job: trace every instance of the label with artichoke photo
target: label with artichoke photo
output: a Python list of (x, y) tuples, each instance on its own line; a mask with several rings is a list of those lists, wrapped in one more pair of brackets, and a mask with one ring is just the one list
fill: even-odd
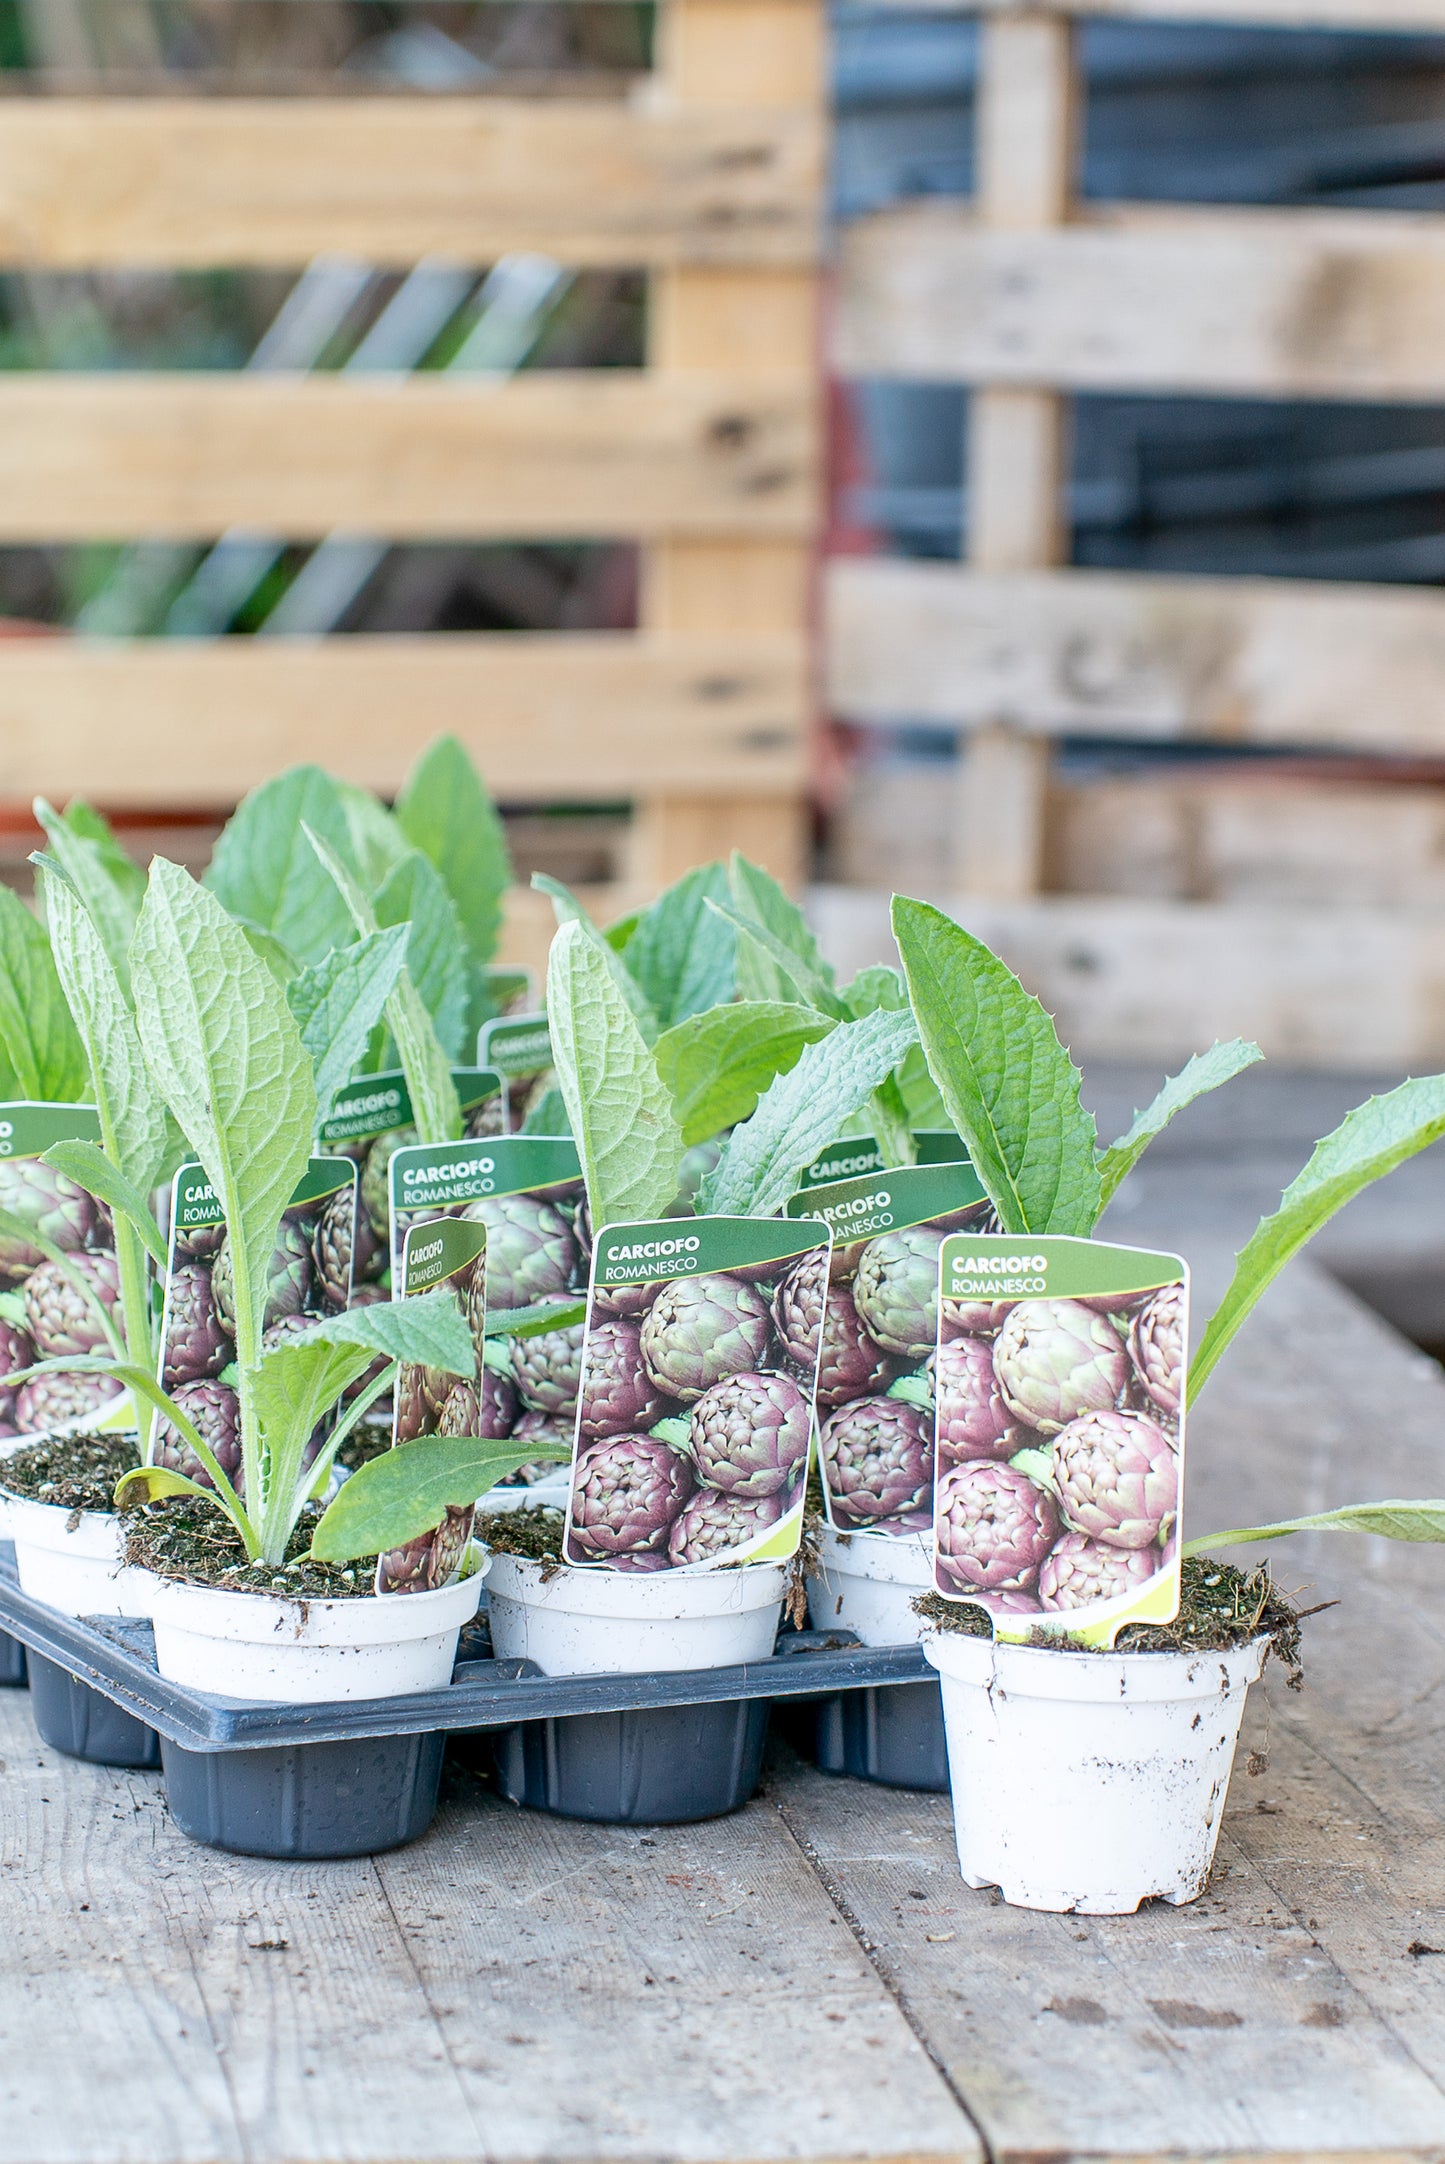
[(992, 1229), (993, 1209), (970, 1163), (955, 1160), (881, 1171), (799, 1191), (786, 1204), (789, 1218), (822, 1220), (831, 1230), (833, 1242), (830, 1278), (804, 1314), (792, 1302), (780, 1318), (780, 1327), (817, 1329), (822, 1337), (816, 1397), (820, 1471), (828, 1522), (839, 1532), (891, 1537), (926, 1535), (931, 1523), (934, 1464), (933, 1380), (941, 1248), (948, 1233), (967, 1228)]
[[(582, 1324), (591, 1250), (590, 1226), (578, 1154), (571, 1139), (517, 1135), (445, 1145), (414, 1145), (396, 1152), (391, 1161), (391, 1238), (399, 1272), (408, 1238), (417, 1229), (449, 1221), (482, 1225), (487, 1235), (486, 1296), (490, 1309), (488, 1332), (482, 1339), (480, 1304), (472, 1324), (483, 1350), (473, 1401), (442, 1407), (423, 1369), (423, 1392), (443, 1427), (411, 1427), (421, 1405), (398, 1406), (397, 1441), (428, 1431), (557, 1444), (570, 1452), (574, 1436), (583, 1334)], [(537, 1461), (497, 1487), (493, 1495), (561, 1476), (557, 1462)], [(507, 1330), (508, 1316), (528, 1325), (529, 1335)], [(437, 1378), (437, 1389), (455, 1395), (452, 1378)], [(557, 1326), (537, 1328), (555, 1308)], [(464, 1413), (475, 1425), (453, 1426)]]
[(508, 1131), (519, 1131), (533, 1108), (540, 1105), (555, 1082), (550, 1031), (546, 1011), (539, 1011), (502, 1017), (483, 1024), (478, 1037), (478, 1060), (502, 1076)]
[(817, 1223), (718, 1216), (608, 1225), (595, 1244), (564, 1555), (573, 1564), (629, 1571), (700, 1570), (740, 1561), (784, 1559), (796, 1552), (801, 1536), (831, 1238)]
[[(397, 1070), (353, 1077), (319, 1131), (318, 1148), (323, 1154), (348, 1156), (359, 1167), (360, 1195), (354, 1275), (356, 1294), (353, 1304), (366, 1304), (388, 1297), (391, 1292), (388, 1201), (388, 1169), (392, 1152), (417, 1140), (405, 1075)], [(506, 1123), (501, 1076), (488, 1067), (451, 1069), (467, 1137), (501, 1134)]]
[(964, 1234), (944, 1242), (936, 1363), (935, 1586), (941, 1595), (983, 1606), (1000, 1637), (1023, 1639), (1042, 1628), (1108, 1646), (1126, 1622), (1168, 1622), (1177, 1614), (1185, 1384), (1188, 1342), (1188, 1270), (1178, 1256), (1067, 1237)]
[(119, 1284), (110, 1211), (41, 1159), (44, 1152), (62, 1141), (100, 1142), (99, 1119), (93, 1106), (56, 1102), (17, 1101), (0, 1104), (0, 1450), (8, 1451), (24, 1439), (112, 1420), (131, 1427), (130, 1398), (111, 1378), (83, 1371), (58, 1370), (12, 1387), (4, 1380), (47, 1360), (82, 1357), (110, 1351), (104, 1317), (118, 1329)]
[[(192, 1162), (180, 1166), (171, 1188), (169, 1260), (162, 1321), (161, 1383), (203, 1438), (229, 1479), (240, 1477), (241, 1453), (236, 1357), (234, 1285), (225, 1218), (203, 1166)], [(350, 1306), (357, 1213), (357, 1169), (348, 1157), (314, 1156), (286, 1209), (268, 1271), (262, 1330), (263, 1350), (304, 1332)], [(157, 1413), (152, 1424), (151, 1461), (181, 1472), (205, 1487), (213, 1483), (170, 1422)], [(306, 1463), (319, 1454), (332, 1422), (330, 1418), (312, 1434)], [(365, 1377), (347, 1395), (360, 1393)]]
[[(395, 1395), (394, 1445), (434, 1434), (472, 1436), (479, 1433), (479, 1384), (484, 1373), (487, 1228), (476, 1219), (449, 1217), (411, 1225), (402, 1242), (397, 1296), (403, 1298), (450, 1286), (468, 1323), (476, 1365), (470, 1382), (414, 1364), (401, 1365)], [(470, 1544), (475, 1508), (448, 1506), (442, 1523), (432, 1531), (378, 1557), (376, 1579), (377, 1594), (428, 1591), (449, 1583), (461, 1566)]]
[[(877, 1173), (884, 1169), (883, 1153), (875, 1137), (869, 1135), (841, 1137), (806, 1168), (799, 1180), (799, 1192)], [(960, 1137), (950, 1130), (919, 1130), (913, 1137), (919, 1165), (967, 1162), (967, 1150)]]

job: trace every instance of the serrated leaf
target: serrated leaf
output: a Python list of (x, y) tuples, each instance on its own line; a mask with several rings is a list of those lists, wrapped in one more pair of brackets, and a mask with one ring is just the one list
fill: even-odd
[(331, 777), (345, 813), (350, 844), (348, 857), (368, 891), (379, 889), (394, 867), (408, 852), (408, 842), (397, 820), (372, 792), (356, 784)]
[(349, 946), (335, 948), (323, 960), (302, 970), (286, 988), (287, 1001), (313, 1065), (320, 1119), (328, 1117), (337, 1094), (356, 1072), (371, 1035), (396, 984), (407, 953), (406, 927), (398, 925), (365, 935)]
[(1252, 1042), (1237, 1039), (1214, 1044), (1209, 1051), (1192, 1057), (1178, 1075), (1168, 1078), (1146, 1110), (1137, 1113), (1127, 1132), (1098, 1156), (1102, 1203), (1106, 1205), (1145, 1150), (1179, 1112), (1202, 1095), (1216, 1089), (1264, 1057), (1260, 1048)]
[(611, 929), (604, 935), (648, 1000), (661, 1029), (667, 1030), (693, 1016), (732, 1000), (736, 987), (736, 932), (706, 905), (709, 897), (725, 902), (729, 896), (728, 875), (723, 865), (714, 862), (692, 870), (662, 894), (634, 920), (629, 938), (619, 947)]
[(164, 1271), (168, 1263), (168, 1250), (145, 1193), (126, 1177), (108, 1155), (94, 1144), (83, 1140), (58, 1143), (43, 1153), (43, 1160), (130, 1223), (160, 1270)]
[(534, 873), (531, 882), (533, 889), (547, 894), (552, 901), (558, 925), (576, 924), (607, 963), (619, 992), (630, 1010), (645, 1043), (653, 1045), (659, 1033), (659, 1020), (650, 1000), (623, 960), (605, 938), (579, 900), (565, 884), (546, 874)]
[(958, 1131), (1006, 1232), (1089, 1236), (1099, 1215), (1101, 1188), (1095, 1161), (1096, 1125), (1080, 1103), (1080, 1078), (1044, 1008), (990, 950), (933, 906), (895, 895), (891, 917), (922, 1045), (950, 1124)]
[(88, 1063), (66, 1000), (46, 930), (13, 890), (0, 884), (0, 1035), (23, 1096), (37, 1100), (76, 1101), (84, 1099), (88, 1084)]
[(739, 989), (746, 997), (805, 1001), (840, 1019), (848, 1012), (838, 993), (833, 975), (802, 912), (771, 875), (736, 851), (728, 865), (732, 909), (762, 937), (740, 944), (737, 961)]
[(94, 924), (128, 1004), (130, 997), (129, 946), (145, 890), (145, 873), (121, 849), (104, 818), (77, 799), (61, 814), (43, 798), (36, 798), (34, 811), (48, 838), (51, 854), (77, 891)]
[(1238, 1257), (1232, 1281), (1204, 1334), (1191, 1367), (1188, 1386), (1191, 1401), (1262, 1294), (1287, 1263), (1341, 1207), (1369, 1185), (1445, 1134), (1445, 1074), (1411, 1080), (1353, 1109), (1339, 1127), (1317, 1144), (1306, 1166), (1285, 1191), (1278, 1209), (1261, 1223)]
[(582, 924), (568, 921), (555, 934), (548, 961), (547, 1004), (556, 1070), (585, 1176), (593, 1224), (660, 1217), (677, 1194), (684, 1145), (668, 1091), (615, 976), (612, 958)]
[(488, 1310), (485, 1317), (486, 1337), (526, 1338), (582, 1324), (586, 1318), (586, 1301), (579, 1299), (575, 1301), (554, 1301), (513, 1309)]
[(400, 1361), (437, 1368), (469, 1378), (475, 1367), (475, 1347), (455, 1294), (447, 1286), (398, 1301), (379, 1302), (328, 1318), (290, 1343), (301, 1346), (311, 1341), (366, 1349), (369, 1359), (379, 1353)]
[(395, 865), (374, 900), (375, 918), (382, 927), (407, 926), (406, 969), (429, 1015), (440, 1044), (451, 1060), (461, 1060), (465, 1039), (470, 985), (459, 918), (439, 873), (419, 850), (410, 850)]
[(899, 1011), (909, 1004), (906, 984), (900, 971), (889, 966), (880, 964), (864, 967), (841, 989), (840, 996), (854, 1018), (879, 1010)]
[(565, 1462), (571, 1451), (535, 1440), (522, 1449), (505, 1441), (433, 1436), (395, 1446), (352, 1473), (324, 1514), (313, 1537), (310, 1553), (320, 1561), (342, 1563), (387, 1552), (423, 1535), (441, 1523), (448, 1508), (468, 1508), (500, 1481), (526, 1464), (541, 1461)]
[(744, 998), (805, 1005), (836, 1020), (850, 1019), (849, 1010), (825, 978), (818, 975), (807, 963), (766, 926), (728, 904), (709, 896), (705, 905), (737, 934), (737, 979)]
[(491, 962), (499, 938), (504, 900), (514, 875), (504, 827), (474, 763), (454, 736), (442, 736), (426, 749), (410, 774), (396, 805), (396, 819), (408, 841), (428, 858), (442, 878), (456, 910), (471, 957), (479, 966)]
[(660, 1037), (654, 1051), (658, 1072), (670, 1093), (685, 1145), (691, 1147), (752, 1116), (760, 1094), (779, 1075), (790, 1071), (807, 1046), (820, 1040), (837, 1025), (809, 1006), (767, 1001), (746, 1001), (717, 1007), (679, 1023)]
[(1186, 1557), (1200, 1555), (1215, 1547), (1267, 1541), (1303, 1532), (1338, 1531), (1369, 1534), (1401, 1542), (1420, 1543), (1445, 1542), (1445, 1499), (1389, 1500), (1343, 1508), (1265, 1525), (1225, 1530), (1185, 1542), (1181, 1552)]
[(294, 954), (272, 933), (259, 925), (237, 918), (253, 951), (267, 966), (283, 989), (293, 981), (302, 965)]
[(560, 1089), (549, 1086), (529, 1106), (521, 1131), (525, 1135), (564, 1136), (571, 1133), (565, 1101)]
[(805, 1049), (794, 1068), (773, 1082), (750, 1119), (736, 1128), (699, 1195), (699, 1214), (772, 1215), (796, 1189), (802, 1170), (835, 1139), (844, 1120), (858, 1109), (914, 1039), (913, 1015), (879, 1012), (855, 1022), (847, 1022)]
[(354, 936), (350, 911), (307, 840), (307, 829), (321, 836), (343, 859), (351, 860), (351, 831), (344, 803), (334, 781), (319, 767), (303, 764), (260, 785), (244, 799), (218, 839), (204, 883), (234, 915), (269, 932), (302, 961), (315, 962)]

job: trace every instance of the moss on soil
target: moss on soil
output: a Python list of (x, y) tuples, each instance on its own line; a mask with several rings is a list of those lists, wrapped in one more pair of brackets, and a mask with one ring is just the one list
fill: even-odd
[[(1290, 1687), (1299, 1688), (1303, 1680), (1300, 1664), (1301, 1613), (1274, 1583), (1266, 1562), (1248, 1573), (1208, 1557), (1191, 1557), (1182, 1562), (1180, 1614), (1168, 1625), (1132, 1624), (1119, 1631), (1114, 1651), (1188, 1653), (1229, 1650), (1263, 1636), (1287, 1670)], [(916, 1611), (936, 1627), (978, 1637), (992, 1637), (993, 1625), (984, 1609), (928, 1593), (915, 1602)], [(1095, 1651), (1038, 1628), (1026, 1642), (1065, 1652)]]
[(113, 1492), (118, 1481), (141, 1462), (134, 1437), (119, 1435), (73, 1434), (26, 1445), (0, 1464), (0, 1482), (8, 1491), (33, 1501), (73, 1511), (114, 1512)]
[(371, 1596), (375, 1590), (374, 1565), (365, 1561), (343, 1566), (310, 1561), (306, 1554), (320, 1510), (309, 1506), (291, 1535), (284, 1566), (248, 1563), (240, 1536), (220, 1508), (189, 1497), (177, 1497), (128, 1516), (127, 1560), (163, 1577), (228, 1591), (282, 1594), (299, 1599), (333, 1599)]

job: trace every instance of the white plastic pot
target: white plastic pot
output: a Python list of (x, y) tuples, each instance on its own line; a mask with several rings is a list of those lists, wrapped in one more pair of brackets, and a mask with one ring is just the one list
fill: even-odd
[(787, 1565), (764, 1563), (697, 1573), (670, 1570), (650, 1574), (559, 1567), (496, 1551), (488, 1558), (487, 1579), (493, 1648), (499, 1658), (529, 1658), (548, 1675), (672, 1672), (726, 1666), (772, 1655), (788, 1576)]
[(922, 1638), (925, 1656), (940, 1673), (957, 1844), (962, 1877), (973, 1887), (999, 1886), (1007, 1903), (1026, 1908), (1099, 1914), (1129, 1914), (1151, 1896), (1179, 1905), (1200, 1895), (1212, 1864), (1248, 1686), (1263, 1669), (1266, 1639), (1227, 1652), (1203, 1654), (1065, 1652), (999, 1643), (958, 1633), (932, 1631)]
[(286, 1704), (382, 1698), (444, 1687), (451, 1679), (460, 1629), (476, 1613), (482, 1580), (476, 1573), (435, 1591), (342, 1599), (298, 1599), (260, 1593), (235, 1593), (151, 1575), (150, 1608), (159, 1674), (170, 1681), (223, 1696)]
[(932, 1533), (911, 1533), (895, 1536), (841, 1534), (826, 1526), (819, 1534), (820, 1570), (808, 1578), (809, 1616), (814, 1629), (842, 1628), (854, 1632), (864, 1645), (880, 1646), (915, 1643), (925, 1627), (911, 1604), (932, 1585)]
[(8, 1531), (15, 1544), (17, 1570), (22, 1592), (69, 1616), (149, 1616), (152, 1581), (149, 1573), (125, 1564), (122, 1522), (118, 1515), (94, 1511), (75, 1511), (13, 1495), (8, 1495)]

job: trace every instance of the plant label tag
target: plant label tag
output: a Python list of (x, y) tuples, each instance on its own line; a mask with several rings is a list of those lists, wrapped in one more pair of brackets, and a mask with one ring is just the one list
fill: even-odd
[(553, 1074), (553, 1053), (546, 1011), (536, 1010), (530, 1013), (499, 1018), (483, 1025), (478, 1038), (478, 1060), (502, 1075), (509, 1130), (519, 1130), (534, 1102), (542, 1100)]
[[(354, 1276), (357, 1286), (378, 1284), (390, 1291), (390, 1253), (388, 1245), (388, 1167), (393, 1150), (414, 1138), (412, 1107), (405, 1077), (399, 1069), (354, 1077), (319, 1130), (318, 1148), (322, 1153), (347, 1156), (359, 1166), (360, 1204)], [(506, 1119), (501, 1077), (488, 1068), (456, 1068), (450, 1071), (461, 1109), (464, 1135), (471, 1137), (501, 1133)]]
[[(882, 1151), (876, 1139), (870, 1135), (841, 1137), (805, 1170), (799, 1180), (799, 1192), (882, 1171), (885, 1166)], [(914, 1136), (918, 1165), (968, 1162), (967, 1149), (959, 1136), (949, 1130), (920, 1130)]]
[[(187, 1415), (229, 1477), (234, 1478), (241, 1464), (235, 1298), (227, 1230), (222, 1209), (203, 1166), (191, 1161), (179, 1167), (171, 1187), (169, 1256), (161, 1329), (161, 1385)], [(286, 1209), (268, 1269), (259, 1348), (261, 1352), (345, 1310), (350, 1305), (357, 1205), (357, 1170), (348, 1157), (313, 1156)], [(151, 1423), (151, 1460), (209, 1484), (209, 1477), (157, 1412)], [(333, 1422), (330, 1418), (313, 1433), (306, 1462), (318, 1455)]]
[(940, 1254), (946, 1235), (961, 1229), (987, 1229), (997, 1222), (989, 1199), (970, 1163), (956, 1161), (879, 1171), (800, 1191), (787, 1202), (788, 1217), (823, 1221), (833, 1234), (832, 1265), (821, 1327), (822, 1343), (816, 1401), (820, 1429), (819, 1460), (828, 1522), (839, 1532), (918, 1539), (931, 1525), (934, 1455), (932, 1367), (936, 1339)]
[[(442, 1145), (412, 1145), (396, 1151), (391, 1160), (391, 1239), (399, 1273), (413, 1237), (443, 1225), (473, 1225), (488, 1234), (485, 1335), (480, 1304), (469, 1316), (479, 1351), (476, 1428), (431, 1429), (398, 1424), (397, 1441), (425, 1432), (471, 1433), (490, 1440), (531, 1438), (571, 1449), (575, 1422), (590, 1244), (580, 1160), (571, 1139), (516, 1135)], [(497, 1488), (531, 1485), (522, 1472)], [(538, 1460), (533, 1478), (561, 1469)]]
[(729, 1563), (787, 1559), (800, 1545), (832, 1235), (820, 1221), (706, 1216), (607, 1225), (596, 1239), (564, 1554), (572, 1564), (621, 1570), (712, 1569)]
[(1107, 1647), (1127, 1623), (1167, 1623), (1177, 1615), (1189, 1287), (1188, 1268), (1178, 1256), (1070, 1237), (963, 1233), (944, 1241), (936, 1366), (935, 1587), (945, 1598), (975, 1602), (989, 1613), (997, 1637), (1022, 1641), (1041, 1631)]
[(488, 997), (498, 1018), (507, 1018), (536, 1010), (538, 1003), (537, 981), (535, 973), (529, 966), (490, 964), (482, 967), (480, 975)]
[(110, 1217), (89, 1194), (39, 1159), (55, 1144), (70, 1141), (100, 1142), (97, 1110), (85, 1104), (25, 1100), (0, 1103), (0, 1405), (7, 1430), (0, 1452), (8, 1453), (32, 1435), (98, 1427), (133, 1428), (130, 1396), (112, 1378), (81, 1370), (40, 1375), (11, 1392), (2, 1379), (51, 1358), (107, 1353), (110, 1349), (95, 1301), (118, 1323), (119, 1283)]
[[(395, 1394), (392, 1447), (428, 1435), (483, 1435), (481, 1400), (486, 1373), (482, 1365), (485, 1331), (487, 1227), (475, 1219), (447, 1217), (412, 1225), (403, 1236), (395, 1294), (403, 1299), (445, 1286), (450, 1288), (467, 1320), (476, 1361), (471, 1382), (407, 1362), (400, 1366)], [(442, 1522), (433, 1530), (378, 1556), (375, 1585), (378, 1594), (432, 1590), (452, 1582), (464, 1559), (472, 1536), (475, 1506), (448, 1506)]]

